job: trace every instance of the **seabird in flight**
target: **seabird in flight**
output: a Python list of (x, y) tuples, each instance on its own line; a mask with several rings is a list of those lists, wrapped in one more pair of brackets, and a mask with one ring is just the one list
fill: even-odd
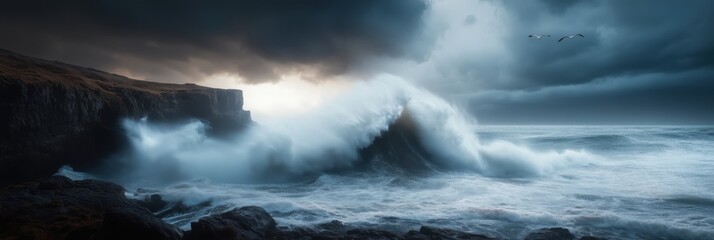
[(537, 39), (541, 39), (543, 37), (551, 37), (551, 35), (530, 35), (527, 37), (532, 38), (530, 37), (535, 37)]
[(577, 34), (573, 35), (565, 36), (561, 38), (556, 42), (560, 42), (567, 38), (570, 39), (577, 37), (575, 36), (585, 37), (581, 34)]

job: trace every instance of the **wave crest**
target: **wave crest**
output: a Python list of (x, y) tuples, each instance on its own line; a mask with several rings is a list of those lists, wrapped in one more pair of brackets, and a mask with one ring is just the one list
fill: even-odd
[(575, 163), (582, 163), (593, 156), (583, 151), (540, 152), (505, 141), (497, 141), (481, 144), (474, 130), (475, 121), (467, 114), (440, 98), (424, 90), (417, 88), (398, 78), (385, 75), (368, 82), (359, 83), (350, 91), (329, 104), (299, 116), (287, 117), (255, 126), (229, 139), (213, 139), (205, 135), (207, 124), (197, 121), (177, 126), (157, 125), (145, 120), (124, 120), (124, 127), (132, 143), (129, 153), (118, 158), (134, 162), (130, 177), (146, 179), (157, 176), (206, 177), (216, 181), (237, 182), (264, 181), (284, 181), (307, 175), (340, 170), (351, 170), (363, 165), (381, 161), (404, 170), (414, 169), (427, 170), (465, 170), (496, 177), (518, 177), (542, 175)]

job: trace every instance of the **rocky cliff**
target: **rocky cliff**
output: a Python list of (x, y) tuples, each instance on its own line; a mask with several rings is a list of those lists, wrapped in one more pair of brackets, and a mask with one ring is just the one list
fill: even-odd
[(243, 105), (242, 91), (238, 90), (215, 89), (189, 84), (165, 84), (137, 80), (88, 68), (80, 67), (64, 63), (33, 58), (0, 49), (0, 153), (0, 185), (31, 179), (52, 174), (60, 165), (69, 164), (78, 169), (94, 167), (102, 159), (118, 150), (126, 141), (120, 126), (121, 119), (147, 117), (152, 121), (179, 121), (187, 119), (200, 119), (209, 123), (214, 134), (241, 129), (251, 123), (250, 113), (242, 109)]

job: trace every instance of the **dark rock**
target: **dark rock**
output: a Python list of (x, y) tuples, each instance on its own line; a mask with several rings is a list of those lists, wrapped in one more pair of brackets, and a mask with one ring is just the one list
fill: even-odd
[[(120, 186), (112, 183), (94, 180), (73, 181), (65, 177), (52, 177), (9, 187), (0, 190), (0, 239), (182, 239), (190, 240), (201, 239), (308, 239), (312, 240), (331, 239), (382, 239), (386, 240), (399, 239), (424, 240), (447, 239), (473, 239), (480, 240), (495, 239), (489, 236), (423, 225), (418, 231), (411, 231), (403, 235), (383, 230), (350, 226), (336, 220), (310, 227), (278, 230), (275, 220), (261, 207), (249, 206), (202, 218), (198, 221), (191, 223), (191, 230), (183, 233), (177, 228), (162, 221), (139, 203), (155, 208), (170, 209), (169, 204), (156, 195), (149, 196), (145, 201), (128, 200), (124, 195), (125, 190)], [(576, 238), (565, 228), (544, 228), (528, 234), (527, 240), (547, 239), (552, 240)], [(603, 239), (588, 236), (579, 238), (582, 240)]]
[(99, 240), (100, 239), (180, 239), (182, 235), (180, 231), (164, 222), (160, 219), (155, 217), (147, 217), (142, 214), (137, 214), (136, 209), (109, 209), (105, 212), (102, 225), (97, 234)]
[(583, 236), (578, 239), (580, 240), (606, 240), (606, 238), (603, 238), (591, 236)]
[(374, 139), (371, 144), (359, 150), (360, 159), (364, 159), (357, 164), (367, 164), (367, 166), (355, 166), (358, 167), (370, 167), (369, 164), (375, 163), (374, 159), (388, 159), (391, 161), (385, 162), (380, 162), (380, 164), (387, 164), (396, 169), (412, 174), (426, 174), (432, 171), (438, 161), (424, 161), (424, 159), (430, 159), (433, 157), (423, 144), (417, 130), (416, 124), (412, 115), (408, 110), (403, 110), (398, 119), (389, 125), (386, 131), (381, 132), (379, 136)]
[(145, 200), (136, 200), (137, 204), (141, 206), (146, 208), (153, 213), (159, 212), (160, 211), (164, 209), (168, 204), (168, 202), (164, 201), (159, 194), (153, 194), (143, 199)]
[(489, 240), (496, 239), (484, 235), (469, 233), (455, 230), (432, 227), (422, 226), (419, 231), (410, 231), (405, 234), (401, 235), (388, 231), (376, 229), (347, 226), (336, 220), (326, 223), (320, 224), (312, 228), (300, 228), (281, 231), (278, 238), (285, 239), (309, 239), (313, 240), (322, 239), (382, 239), (386, 240), (391, 239), (426, 240), (439, 240), (443, 239), (464, 240), (468, 239), (479, 240)]
[(415, 230), (411, 230), (409, 231), (403, 235), (404, 240), (405, 239), (414, 240), (429, 240), (430, 238), (430, 237), (420, 233), (420, 232)]
[(199, 119), (209, 123), (213, 134), (228, 132), (241, 129), (252, 122), (248, 111), (243, 110), (243, 96), (240, 90), (215, 89), (194, 85), (156, 83), (131, 79), (121, 76), (87, 68), (29, 57), (0, 49), (0, 118), (0, 153), (0, 186), (50, 176), (62, 165), (69, 165), (78, 170), (93, 169), (99, 165), (99, 160), (113, 154), (127, 143), (121, 127), (121, 120), (125, 118), (136, 119), (147, 116), (149, 120), (167, 122)]
[(220, 214), (202, 218), (197, 222), (191, 223), (191, 231), (186, 234), (186, 239), (258, 239), (275, 238), (279, 235), (275, 220), (262, 208), (254, 206), (247, 206)]
[(442, 239), (465, 240), (488, 240), (495, 239), (484, 235), (470, 233), (449, 229), (439, 228), (427, 226), (422, 226), (419, 231), (411, 231), (404, 235), (404, 239), (415, 240), (431, 240)]
[(557, 227), (555, 228), (543, 228), (531, 233), (526, 236), (525, 240), (572, 240), (576, 238), (569, 230), (564, 228)]
[(294, 239), (317, 240), (322, 240), (339, 239), (344, 235), (331, 231), (326, 231), (328, 230), (323, 231), (319, 229), (309, 228), (293, 228), (295, 229), (284, 230), (280, 231), (278, 239)]
[(325, 223), (319, 224), (313, 227), (303, 228), (299, 228), (282, 229), (280, 232), (280, 238), (285, 239), (304, 239), (317, 240), (340, 239), (345, 239), (345, 234), (347, 230), (347, 226), (343, 225), (343, 223), (337, 220), (335, 220)]
[(124, 188), (115, 184), (94, 180), (73, 181), (65, 177), (51, 177), (13, 186), (0, 190), (0, 239), (181, 239), (182, 234), (180, 230), (162, 221), (153, 215), (146, 209), (124, 196)]
[(329, 222), (316, 225), (314, 227), (304, 228), (296, 228), (280, 231), (277, 238), (282, 239), (304, 239), (317, 240), (340, 239), (381, 239), (385, 240), (398, 239), (404, 239), (400, 235), (387, 231), (375, 229), (357, 227), (345, 225), (341, 222), (337, 220), (334, 220)]
[(317, 225), (317, 228), (322, 230), (331, 231), (336, 233), (340, 233), (344, 231), (345, 229), (345, 227), (341, 221), (337, 220), (332, 220), (332, 221), (325, 223)]
[(401, 236), (395, 234), (391, 232), (381, 230), (371, 229), (366, 229), (359, 228), (347, 231), (342, 239), (373, 239), (386, 240), (401, 239)]

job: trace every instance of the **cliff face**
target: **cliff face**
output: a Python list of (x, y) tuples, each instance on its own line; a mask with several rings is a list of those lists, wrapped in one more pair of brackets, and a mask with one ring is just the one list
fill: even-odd
[(211, 132), (217, 134), (241, 129), (251, 123), (250, 113), (242, 109), (243, 103), (242, 92), (238, 90), (215, 89), (189, 84), (165, 84), (134, 80), (121, 76), (62, 63), (33, 58), (6, 51), (0, 50), (0, 152), (0, 185), (52, 174), (60, 165), (69, 164), (78, 169), (95, 167), (101, 160), (121, 148), (125, 140), (120, 124), (121, 119), (147, 117), (152, 121), (179, 121), (187, 119), (202, 119), (212, 126)]

